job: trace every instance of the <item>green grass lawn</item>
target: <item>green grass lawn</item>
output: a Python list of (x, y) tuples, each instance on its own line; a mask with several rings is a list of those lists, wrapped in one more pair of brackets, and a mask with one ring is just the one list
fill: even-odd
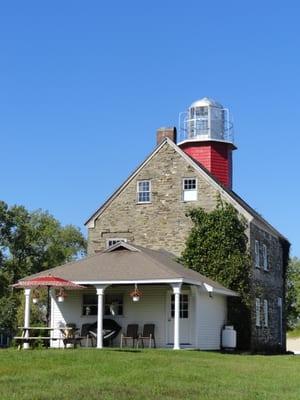
[(229, 355), (209, 352), (191, 351), (153, 350), (130, 351), (113, 349), (103, 350), (92, 349), (38, 350), (18, 351), (14, 349), (0, 350), (0, 400), (43, 400), (54, 399), (58, 400), (75, 399), (101, 400), (112, 399), (116, 400), (131, 399), (139, 400), (146, 399), (204, 399), (221, 400), (270, 399), (275, 400), (300, 399), (300, 356), (263, 356)]

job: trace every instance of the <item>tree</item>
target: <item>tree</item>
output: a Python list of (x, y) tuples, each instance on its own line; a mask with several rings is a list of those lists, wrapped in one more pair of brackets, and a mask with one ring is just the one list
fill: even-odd
[(295, 257), (290, 260), (287, 270), (286, 289), (286, 304), (287, 326), (288, 329), (294, 329), (299, 322), (300, 314), (300, 258)]
[(210, 212), (206, 212), (203, 208), (197, 208), (191, 209), (188, 213), (192, 220), (193, 226), (186, 242), (186, 246), (181, 256), (180, 261), (190, 268), (222, 284), (226, 287), (239, 293), (240, 297), (232, 298), (228, 298), (229, 309), (228, 318), (230, 323), (234, 325), (238, 332), (238, 347), (241, 349), (248, 349), (250, 342), (250, 287), (251, 261), (247, 246), (248, 240), (246, 233), (247, 223), (245, 219), (240, 215), (232, 205), (225, 203), (219, 198), (215, 209)]
[(0, 327), (11, 328), (15, 325), (16, 319), (16, 309), (20, 303), (19, 295), (16, 290), (12, 293), (9, 285), (24, 277), (59, 265), (77, 258), (85, 254), (86, 250), (86, 241), (79, 229), (72, 225), (68, 225), (64, 227), (50, 214), (41, 210), (30, 212), (22, 206), (17, 206), (9, 207), (3, 200), (0, 204), (0, 315)]
[(223, 202), (219, 199), (216, 207), (212, 212), (207, 212), (201, 208), (194, 208), (187, 213), (191, 218), (194, 225), (187, 239), (185, 249), (182, 254), (180, 261), (189, 267), (239, 293), (244, 304), (249, 304), (250, 284), (250, 270), (251, 262), (249, 253), (247, 247), (248, 238), (245, 232), (247, 225), (246, 220), (241, 216), (238, 213), (232, 205)]

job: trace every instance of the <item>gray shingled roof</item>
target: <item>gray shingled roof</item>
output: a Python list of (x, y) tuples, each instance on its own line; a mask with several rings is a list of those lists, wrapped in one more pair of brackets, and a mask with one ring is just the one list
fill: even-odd
[(30, 279), (34, 277), (46, 275), (50, 273), (54, 276), (80, 283), (92, 284), (101, 283), (120, 283), (148, 281), (155, 281), (156, 283), (165, 282), (170, 280), (202, 286), (206, 288), (211, 287), (213, 291), (233, 296), (238, 295), (230, 290), (193, 270), (186, 268), (176, 261), (176, 256), (163, 250), (158, 251), (126, 243), (117, 243), (109, 249), (78, 261), (68, 263), (39, 273), (25, 278), (23, 280)]

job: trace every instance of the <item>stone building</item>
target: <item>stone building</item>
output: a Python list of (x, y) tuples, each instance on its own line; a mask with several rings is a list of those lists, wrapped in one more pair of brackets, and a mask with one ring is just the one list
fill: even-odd
[(288, 259), (289, 241), (232, 190), (232, 153), (236, 148), (233, 141), (228, 113), (221, 105), (206, 97), (192, 104), (182, 117), (178, 141), (176, 128), (160, 128), (157, 132), (157, 146), (151, 154), (86, 222), (88, 230), (88, 251), (89, 255), (99, 252), (119, 241), (126, 241), (157, 250), (162, 248), (179, 256), (184, 248), (186, 239), (191, 228), (191, 222), (185, 213), (192, 207), (202, 207), (208, 211), (215, 208), (218, 196), (233, 205), (248, 222), (247, 234), (249, 239), (249, 247), (253, 265), (252, 270), (252, 301), (251, 314), (248, 319), (249, 329), (248, 347), (255, 349), (276, 349), (285, 350), (285, 315), (284, 311), (285, 287), (285, 272)]

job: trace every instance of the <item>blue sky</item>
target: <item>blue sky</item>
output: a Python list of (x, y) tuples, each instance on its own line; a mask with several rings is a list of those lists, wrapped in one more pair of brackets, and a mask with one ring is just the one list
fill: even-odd
[(230, 109), (234, 118), (237, 149), (234, 155), (234, 190), (291, 240), (293, 255), (300, 256), (299, 216), (300, 98), (299, 3), (295, 1), (278, 2), (204, 1), (128, 1), (111, 2), (89, 1), (60, 1), (44, 2), (20, 1), (2, 2), (0, 10), (0, 132), (1, 142), (0, 173), (1, 185), (0, 198), (10, 204), (22, 204), (32, 210), (39, 208), (48, 210), (64, 224), (72, 223), (84, 229), (83, 222), (155, 147), (155, 131), (160, 126), (177, 125), (179, 112), (184, 111), (194, 100), (206, 96), (214, 98)]

